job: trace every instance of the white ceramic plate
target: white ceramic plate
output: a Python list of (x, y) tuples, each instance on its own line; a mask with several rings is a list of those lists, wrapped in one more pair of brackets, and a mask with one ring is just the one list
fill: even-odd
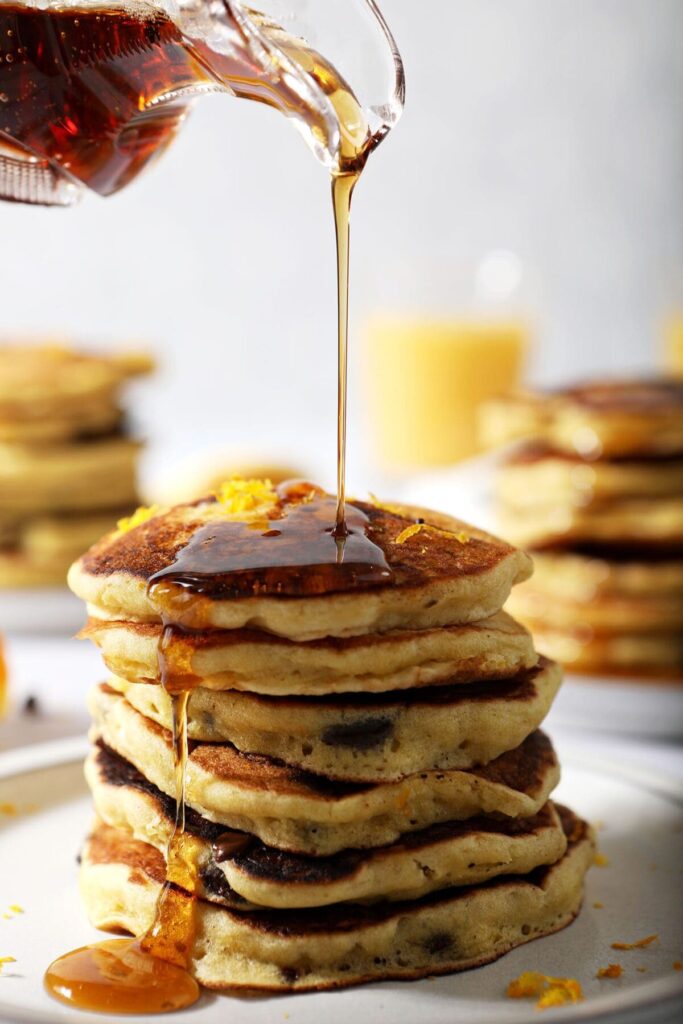
[[(593, 821), (601, 822), (600, 845), (610, 864), (590, 871), (584, 908), (578, 920), (565, 931), (517, 949), (496, 963), (468, 973), (413, 983), (384, 983), (340, 992), (248, 1000), (206, 993), (196, 1007), (169, 1018), (181, 1024), (269, 1024), (286, 1021), (290, 1024), (348, 1024), (349, 1020), (365, 1024), (511, 1024), (539, 1020), (531, 1002), (506, 1000), (504, 993), (508, 981), (527, 969), (580, 979), (586, 996), (584, 1003), (550, 1012), (549, 1021), (674, 1022), (683, 1011), (683, 974), (673, 971), (673, 962), (683, 960), (683, 920), (681, 914), (683, 811), (675, 784), (663, 777), (638, 775), (624, 765), (586, 756), (583, 750), (559, 744), (565, 770), (559, 796)], [(4, 755), (0, 760), (0, 805), (11, 800), (20, 813), (0, 816), (0, 956), (12, 955), (17, 959), (0, 974), (0, 1020), (16, 1022), (76, 1021), (97, 1024), (108, 1018), (75, 1013), (52, 1001), (42, 990), (42, 973), (52, 958), (99, 936), (87, 923), (78, 899), (76, 853), (92, 814), (79, 763), (85, 749), (85, 741), (71, 739)], [(621, 953), (610, 948), (611, 941), (634, 941), (656, 931), (660, 941), (645, 949)], [(612, 962), (621, 962), (625, 972), (620, 980), (595, 980), (596, 969)], [(21, 906), (25, 913), (3, 917), (11, 903)], [(141, 1022), (150, 1018), (117, 1018)]]

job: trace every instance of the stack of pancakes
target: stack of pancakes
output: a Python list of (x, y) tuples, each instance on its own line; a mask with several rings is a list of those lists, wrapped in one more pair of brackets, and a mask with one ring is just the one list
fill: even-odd
[(151, 369), (149, 358), (137, 355), (105, 356), (80, 353), (55, 345), (29, 346), (0, 346), (0, 587), (30, 587), (63, 583), (70, 563), (121, 516), (137, 504), (136, 471), (139, 444), (125, 435), (118, 393), (125, 379)]
[(490, 444), (522, 439), (504, 458), (496, 483), (501, 533), (534, 552), (535, 576), (512, 596), (509, 607), (532, 631), (541, 650), (574, 669), (680, 677), (683, 673), (683, 382), (667, 379), (596, 382), (542, 395), (524, 394), (490, 403), (485, 414), (485, 433)]
[[(501, 610), (512, 585), (530, 576), (528, 556), (482, 531), (430, 511), (352, 501), (348, 506), (387, 561), (387, 578), (367, 585), (351, 576), (301, 597), (274, 582), (266, 559), (251, 571), (248, 594), (230, 576), (203, 576), (188, 569), (172, 600), (176, 626), (162, 625), (150, 578), (188, 559), (183, 552), (214, 543), (226, 522), (246, 524), (258, 539), (278, 537), (307, 501), (335, 503), (310, 485), (281, 485), (268, 503), (210, 499), (165, 510), (105, 538), (72, 566), (69, 584), (88, 604), (90, 617), (83, 633), (99, 645), (112, 676), (92, 692), (93, 743), (86, 770), (98, 817), (81, 856), (81, 888), (90, 918), (99, 927), (141, 934), (150, 926), (166, 871), (165, 853), (176, 817), (171, 698), (160, 680), (184, 680), (191, 693), (188, 705), (189, 755), (186, 771), (186, 851), (190, 843), (198, 878), (190, 969), (208, 987), (285, 991), (330, 988), (386, 978), (412, 978), (473, 967), (570, 923), (578, 912), (593, 845), (589, 826), (549, 799), (560, 775), (551, 742), (539, 729), (562, 678), (558, 666), (536, 654), (529, 633)], [(299, 583), (318, 566), (296, 564), (289, 577)]]

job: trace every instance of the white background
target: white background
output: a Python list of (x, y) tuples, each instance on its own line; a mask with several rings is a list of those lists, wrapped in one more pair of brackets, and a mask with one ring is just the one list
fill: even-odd
[[(533, 376), (550, 381), (599, 370), (656, 365), (663, 317), (674, 302), (683, 268), (683, 5), (680, 0), (386, 0), (381, 4), (407, 65), (407, 104), (403, 119), (371, 161), (355, 198), (352, 264), (353, 362), (361, 358), (360, 324), (369, 310), (386, 305), (397, 291), (423, 306), (426, 286), (440, 307), (456, 311), (466, 283), (482, 254), (501, 247), (517, 252), (528, 272), (524, 299), (538, 326)], [(140, 339), (157, 349), (164, 369), (145, 391), (140, 415), (159, 459), (221, 440), (263, 442), (329, 451), (327, 483), (333, 472), (335, 412), (334, 278), (332, 232), (327, 178), (290, 126), (273, 111), (217, 96), (199, 104), (170, 153), (129, 189), (105, 202), (92, 195), (70, 211), (1, 206), (0, 214), (0, 333), (31, 330), (63, 331), (88, 343)], [(361, 390), (353, 385), (351, 472), (366, 458)]]

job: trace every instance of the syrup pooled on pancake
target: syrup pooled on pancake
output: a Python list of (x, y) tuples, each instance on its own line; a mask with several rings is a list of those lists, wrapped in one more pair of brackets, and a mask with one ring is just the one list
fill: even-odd
[(214, 599), (226, 599), (263, 594), (298, 597), (342, 591), (392, 582), (392, 572), (383, 550), (372, 538), (374, 528), (370, 517), (357, 505), (345, 505), (345, 534), (341, 545), (336, 534), (336, 501), (311, 485), (286, 483), (277, 488), (277, 500), (261, 519), (249, 522), (230, 519), (216, 520), (199, 529), (176, 555), (172, 564), (154, 574), (150, 581), (150, 595), (156, 604), (163, 606), (168, 586)]

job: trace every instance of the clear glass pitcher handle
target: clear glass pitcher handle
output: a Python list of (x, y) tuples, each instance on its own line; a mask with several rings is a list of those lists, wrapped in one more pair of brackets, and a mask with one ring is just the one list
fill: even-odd
[[(310, 50), (323, 56), (325, 61), (350, 88), (364, 115), (372, 135), (378, 140), (394, 125), (402, 113), (405, 95), (404, 69), (396, 43), (377, 5), (374, 0), (249, 0), (248, 4), (240, 0), (225, 0), (235, 17), (250, 27), (254, 37), (264, 40), (264, 22), (271, 30), (266, 39), (272, 44), (287, 37), (302, 40)], [(315, 152), (326, 163), (330, 163), (330, 156)], [(272, 34), (274, 25), (280, 31)]]

